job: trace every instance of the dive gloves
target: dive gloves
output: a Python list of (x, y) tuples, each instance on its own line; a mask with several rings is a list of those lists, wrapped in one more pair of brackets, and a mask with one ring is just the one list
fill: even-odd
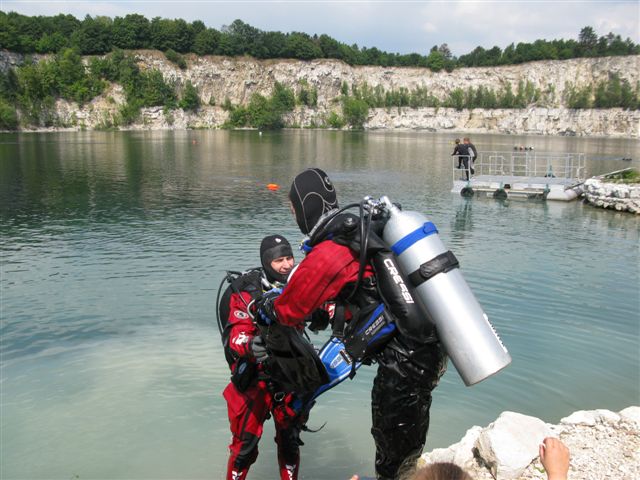
[(250, 349), (253, 356), (258, 363), (262, 363), (268, 359), (268, 354), (265, 343), (261, 336), (256, 336), (251, 339), (250, 345)]
[(261, 298), (256, 301), (256, 306), (257, 314), (255, 318), (258, 325), (267, 326), (272, 324), (278, 319), (274, 309), (274, 302), (282, 292), (282, 288), (273, 288), (263, 294)]

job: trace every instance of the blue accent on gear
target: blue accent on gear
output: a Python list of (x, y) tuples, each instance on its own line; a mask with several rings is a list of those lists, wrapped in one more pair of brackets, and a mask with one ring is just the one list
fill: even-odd
[[(346, 351), (344, 344), (341, 340), (335, 337), (331, 337), (323, 347), (319, 353), (319, 357), (326, 369), (329, 379), (328, 383), (318, 388), (314, 393), (312, 399), (332, 388), (346, 379), (351, 373), (353, 366), (351, 362), (353, 361)], [(361, 366), (361, 362), (356, 362), (355, 368), (357, 369)], [(346, 359), (352, 360), (348, 363)]]
[(433, 234), (439, 233), (436, 227), (432, 222), (425, 222), (423, 226), (410, 233), (395, 243), (391, 248), (394, 254), (398, 256), (413, 245), (415, 243)]
[(392, 332), (396, 329), (395, 323), (391, 323), (386, 326), (377, 334), (370, 340), (370, 343), (372, 343), (379, 338)]
[(384, 310), (385, 306), (381, 303), (372, 313), (369, 318), (365, 325), (357, 332), (358, 335), (363, 333), (373, 322), (375, 320), (381, 315)]
[(300, 244), (300, 249), (304, 254), (308, 254), (312, 249), (313, 247), (309, 245), (309, 240), (306, 240)]

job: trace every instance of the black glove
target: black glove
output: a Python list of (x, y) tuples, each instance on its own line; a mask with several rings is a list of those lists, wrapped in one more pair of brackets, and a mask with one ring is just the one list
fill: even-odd
[(253, 356), (258, 363), (262, 363), (268, 359), (268, 354), (265, 343), (261, 336), (256, 336), (251, 339), (250, 345), (250, 349)]
[(255, 318), (257, 323), (264, 326), (269, 325), (277, 321), (277, 316), (274, 309), (274, 300), (282, 293), (282, 289), (275, 288), (263, 294), (261, 298), (256, 301), (256, 306), (257, 314)]
[(325, 309), (319, 308), (314, 311), (311, 316), (311, 321), (308, 326), (309, 330), (315, 333), (319, 332), (318, 331), (326, 329), (329, 324), (330, 318), (330, 314)]

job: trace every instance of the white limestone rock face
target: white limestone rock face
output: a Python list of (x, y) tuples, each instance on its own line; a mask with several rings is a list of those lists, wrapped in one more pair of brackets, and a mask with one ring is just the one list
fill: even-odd
[[(487, 132), (513, 134), (589, 136), (593, 135), (626, 138), (639, 138), (640, 110), (632, 111), (618, 108), (582, 110), (567, 109), (564, 103), (565, 90), (570, 84), (577, 89), (608, 79), (613, 71), (633, 85), (640, 81), (639, 55), (573, 59), (561, 61), (542, 61), (510, 66), (462, 68), (449, 72), (433, 72), (426, 68), (400, 67), (350, 66), (340, 61), (327, 59), (300, 61), (287, 59), (259, 60), (249, 57), (185, 56), (188, 68), (182, 70), (167, 60), (162, 52), (147, 50), (134, 51), (141, 70), (156, 69), (180, 91), (189, 80), (197, 88), (203, 105), (211, 106), (210, 99), (219, 108), (227, 98), (235, 105), (248, 103), (254, 93), (270, 96), (277, 81), (299, 93), (302, 83), (317, 90), (318, 99), (317, 107), (299, 110), (286, 121), (288, 126), (304, 127), (323, 126), (322, 119), (332, 111), (341, 114), (341, 84), (362, 86), (366, 83), (372, 90), (379, 86), (386, 91), (405, 89), (413, 91), (420, 87), (443, 102), (453, 90), (483, 87), (496, 90), (509, 82), (515, 91), (519, 82), (531, 82), (542, 94), (542, 98), (530, 107), (521, 109), (470, 109), (456, 110), (452, 108), (371, 108), (364, 128), (369, 129), (396, 129), (477, 133)], [(83, 106), (72, 103), (58, 105), (61, 126), (72, 129), (103, 128), (116, 121), (118, 108), (124, 100), (106, 92), (99, 101)], [(194, 113), (174, 113), (164, 118), (151, 111), (143, 115), (137, 124), (126, 128), (151, 129), (173, 128), (220, 128), (229, 116), (227, 112), (202, 108)], [(24, 56), (0, 51), (0, 72), (24, 62)], [(36, 60), (47, 57), (34, 55)]]
[(496, 480), (506, 480), (517, 479), (538, 454), (539, 445), (545, 437), (550, 435), (551, 431), (543, 421), (537, 418), (513, 412), (503, 412), (497, 420), (486, 428), (479, 436), (476, 445), (479, 456), (489, 468), (492, 474)]

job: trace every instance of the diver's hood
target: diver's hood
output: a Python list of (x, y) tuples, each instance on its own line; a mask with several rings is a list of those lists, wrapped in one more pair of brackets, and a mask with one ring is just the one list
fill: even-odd
[(331, 181), (325, 172), (318, 168), (310, 168), (297, 175), (293, 180), (289, 196), (291, 202), (295, 213), (297, 223), (302, 233), (308, 234), (318, 222), (322, 215), (329, 211), (338, 208), (338, 203), (335, 188)]
[(283, 237), (279, 235), (273, 235), (264, 238), (261, 243), (260, 252), (261, 263), (267, 279), (270, 283), (277, 282), (284, 284), (287, 280), (288, 274), (280, 274), (271, 267), (271, 262), (279, 257), (293, 256), (292, 248), (288, 241)]

